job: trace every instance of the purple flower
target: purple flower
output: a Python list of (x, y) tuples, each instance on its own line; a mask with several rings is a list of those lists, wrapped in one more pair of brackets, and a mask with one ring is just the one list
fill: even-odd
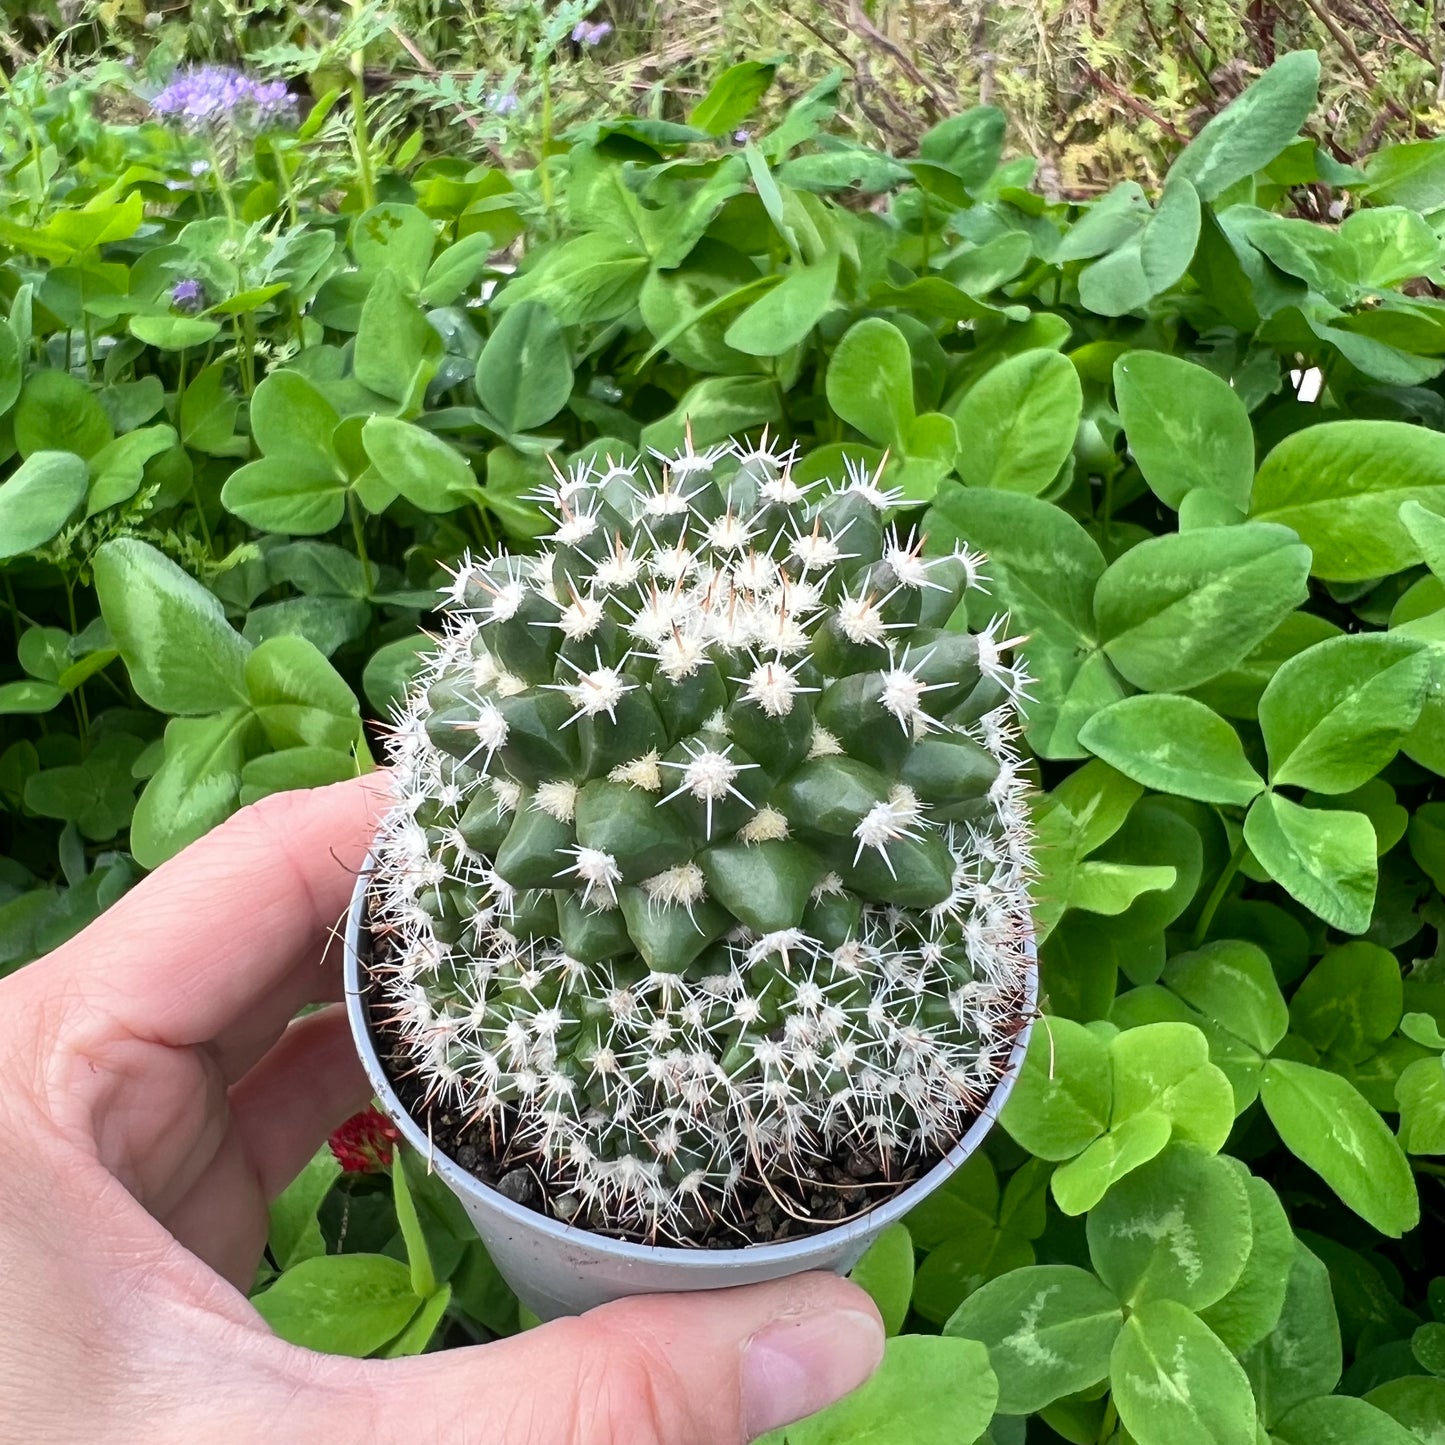
[(204, 66), (180, 72), (152, 100), (153, 111), (192, 130), (231, 128), (255, 132), (290, 119), (294, 114), (295, 102), (282, 81), (258, 81), (231, 67)]
[(206, 304), (205, 289), (202, 281), (192, 278), (179, 280), (171, 289), (170, 298), (172, 306), (178, 310), (194, 314), (204, 309)]
[(596, 46), (612, 33), (613, 27), (610, 21), (589, 22), (584, 20), (578, 22), (571, 32), (571, 38), (574, 42), (587, 47)]
[(519, 103), (517, 95), (514, 91), (509, 90), (505, 92), (493, 91), (488, 95), (486, 104), (488, 109), (498, 116), (508, 116), (514, 113), (518, 108)]

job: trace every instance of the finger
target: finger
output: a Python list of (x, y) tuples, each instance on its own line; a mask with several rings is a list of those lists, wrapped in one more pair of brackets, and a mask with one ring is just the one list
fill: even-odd
[(66, 976), (48, 981), (57, 994), (84, 999), (87, 1018), (104, 1020), (139, 1038), (180, 1047), (213, 1041), (227, 1079), (237, 1078), (305, 1002), (337, 995), (335, 958), (327, 972), (320, 967), (328, 932), (341, 920), (386, 797), (385, 775), (372, 775), (323, 788), (272, 795), (244, 809), (147, 878), (90, 927), (39, 966)]
[(371, 1093), (342, 1009), (332, 1008), (294, 1022), (265, 1057), (229, 1090), (230, 1123), (220, 1144), (194, 1171), (185, 1166), (200, 1155), (195, 1151), (166, 1171), (166, 1193), (146, 1200), (178, 1241), (239, 1288), (249, 1285), (266, 1238), (267, 1204), (297, 1175), (332, 1129), (365, 1105)]
[(267, 1201), (251, 1162), (241, 1147), (233, 1120), (216, 1151), (188, 1191), (175, 1204), (158, 1217), (175, 1240), (239, 1290), (246, 1291), (251, 1286), (266, 1241), (268, 1226)]
[(275, 1198), (302, 1169), (331, 1131), (367, 1104), (372, 1092), (354, 1046), (344, 1008), (333, 1007), (294, 1022), (271, 1051), (230, 1090), (230, 1104), (238, 1136), (251, 1160), (267, 1199)]
[(359, 1391), (357, 1420), (367, 1419), (376, 1445), (399, 1445), (416, 1440), (491, 1440), (513, 1445), (736, 1445), (815, 1411), (861, 1384), (881, 1360), (884, 1335), (876, 1310), (861, 1289), (833, 1275), (812, 1274), (746, 1288), (690, 1295), (631, 1298), (497, 1343), (411, 1359), (349, 1366)]

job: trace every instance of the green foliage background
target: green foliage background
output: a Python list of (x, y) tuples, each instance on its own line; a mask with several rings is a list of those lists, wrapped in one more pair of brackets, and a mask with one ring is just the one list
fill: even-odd
[[(408, 678), (444, 563), (467, 547), (529, 547), (549, 526), (525, 498), (557, 463), (769, 430), (800, 445), (804, 481), (877, 465), (935, 548), (961, 537), (990, 554), (990, 591), (966, 602), (975, 625), (1007, 610), (1037, 681), (1028, 717), (1042, 868), (1038, 895), (1044, 1011), (1020, 1083), (986, 1149), (857, 1267), (896, 1335), (877, 1380), (786, 1435), (796, 1445), (872, 1440), (1250, 1445), (1437, 1440), (1445, 1433), (1445, 1292), (1431, 1259), (1445, 1143), (1445, 796), (1445, 308), (1439, 299), (1445, 143), (1407, 140), (1347, 165), (1299, 131), (1316, 117), (1319, 66), (1289, 53), (1179, 151), (1156, 190), (1126, 179), (1091, 203), (1049, 199), (1031, 158), (1004, 158), (1005, 115), (986, 105), (943, 118), (901, 159), (837, 127), (838, 77), (758, 120), (775, 68), (757, 60), (728, 69), (682, 120), (593, 119), (549, 140), (539, 161), (499, 166), (428, 150), (421, 128), (366, 121), (360, 76), (327, 93), (298, 128), (250, 141), (98, 120), (91, 85), (20, 71), (0, 113), (0, 586), (16, 645), (0, 671), (0, 962), (15, 968), (82, 927), (137, 878), (249, 799), (369, 768), (372, 731)], [(255, 1303), (286, 1338), (352, 1354), (400, 1354), (517, 1329), (517, 1310), (453, 1203), (414, 1161), (345, 1179), (325, 1150), (278, 1202)], [(202, 283), (198, 306), (173, 303), (180, 280)]]

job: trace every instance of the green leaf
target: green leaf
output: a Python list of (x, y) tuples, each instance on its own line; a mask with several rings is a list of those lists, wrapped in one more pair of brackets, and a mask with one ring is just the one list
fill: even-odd
[(443, 353), (443, 340), (418, 306), (404, 292), (396, 273), (385, 269), (377, 275), (363, 302), (355, 343), (353, 369), (357, 381), (407, 411), (419, 408), (426, 388), (435, 373)]
[(965, 1298), (987, 1281), (1033, 1264), (1035, 1259), (1032, 1243), (1015, 1230), (1002, 1228), (990, 1220), (965, 1232), (953, 1234), (925, 1256), (917, 1271), (912, 1306), (920, 1317), (940, 1326), (948, 1320)]
[(1068, 774), (1054, 789), (1045, 802), (1045, 809), (1051, 805), (1061, 806), (1068, 813), (1080, 856), (1092, 853), (1120, 832), (1142, 795), (1142, 787), (1100, 760), (1093, 760)]
[(1400, 1023), (1404, 1008), (1403, 983), (1400, 966), (1392, 952), (1363, 940), (1328, 949), (1296, 990), (1288, 1008), (1293, 1029), (1322, 1053), (1330, 1053), (1350, 1063), (1364, 1062), (1393, 1034)]
[(58, 533), (83, 499), (87, 485), (87, 469), (80, 457), (68, 451), (33, 451), (0, 487), (0, 561), (36, 550)]
[(1231, 1163), (1190, 1145), (1174, 1145), (1115, 1183), (1088, 1216), (1087, 1229), (1090, 1257), (1101, 1279), (1122, 1302), (1136, 1308), (1150, 1300), (1168, 1299), (1197, 1311), (1220, 1300), (1237, 1284), (1244, 1270), (1252, 1240), (1249, 1198), (1240, 1172)]
[(478, 231), (464, 237), (440, 252), (428, 267), (421, 289), (421, 299), (427, 307), (447, 306), (456, 301), (486, 268), (496, 243), (487, 231)]
[(779, 356), (806, 339), (833, 302), (839, 262), (838, 252), (830, 252), (815, 264), (793, 266), (779, 283), (742, 311), (726, 330), (724, 340), (727, 346), (749, 355), (768, 357)]
[(167, 724), (163, 762), (146, 786), (136, 806), (130, 832), (130, 850), (141, 867), (154, 868), (224, 820), (238, 807), (244, 760), (258, 730), (254, 717), (247, 708), (231, 708), (207, 718), (174, 718)]
[(1107, 1046), (1099, 1037), (1081, 1025), (1063, 1018), (1045, 1018), (1033, 1032), (1020, 1074), (999, 1118), (1005, 1129), (1028, 1152), (1046, 1160), (1069, 1160), (1108, 1128), (1111, 1103), (1110, 1065)]
[(1445, 517), (1414, 500), (1409, 500), (1402, 505), (1399, 512), (1400, 521), (1420, 550), (1424, 562), (1437, 579), (1445, 578)]
[(1160, 1112), (1146, 1111), (1124, 1119), (1055, 1171), (1051, 1179), (1051, 1188), (1059, 1208), (1065, 1215), (1076, 1216), (1093, 1209), (1116, 1182), (1159, 1155), (1167, 1145), (1173, 1133), (1172, 1121)]
[(1391, 1380), (1370, 1391), (1365, 1400), (1385, 1412), (1414, 1435), (1424, 1445), (1434, 1445), (1445, 1437), (1445, 1380), (1432, 1376), (1413, 1375)]
[(1113, 1071), (1113, 1099), (1110, 1123), (1115, 1127), (1136, 1115), (1155, 1112), (1171, 1121), (1174, 1138), (1190, 1141), (1211, 1152), (1222, 1147), (1232, 1123), (1232, 1093), (1226, 1076), (1210, 1062), (1208, 1041), (1199, 1029), (1185, 1022), (1162, 1021), (1123, 1031), (1111, 1040), (1109, 1048)]
[(1307, 808), (1271, 792), (1255, 800), (1245, 820), (1244, 839), (1259, 864), (1292, 896), (1325, 921), (1347, 933), (1362, 933), (1368, 928), (1374, 904), (1377, 875), (1375, 831), (1365, 815), (1353, 812)]
[(571, 326), (611, 319), (628, 311), (636, 303), (637, 295), (649, 271), (649, 262), (634, 240), (601, 231), (579, 235), (539, 253), (534, 264), (501, 289), (492, 304), (501, 311), (529, 299), (545, 303), (561, 326)]
[(509, 435), (530, 430), (551, 420), (566, 405), (574, 384), (570, 348), (559, 324), (543, 302), (525, 301), (510, 307), (490, 336), (477, 361), (474, 385), (480, 402)]
[(8, 321), (0, 320), (0, 415), (7, 413), (19, 395), (25, 370), (22, 349), (14, 328)]
[(1104, 558), (1093, 538), (1067, 512), (1035, 498), (948, 485), (940, 490), (937, 503), (924, 517), (931, 550), (946, 551), (961, 542), (983, 550), (988, 558), (987, 571), (992, 601), (1008, 609), (1012, 620), (1027, 631), (1046, 630), (1073, 645), (1087, 638), (1093, 628), (1093, 593), (1104, 568)]
[(1243, 525), (1201, 529), (1155, 537), (1130, 549), (1109, 567), (1098, 583), (1094, 600), (1098, 624), (1108, 658), (1130, 682), (1147, 691), (1178, 691), (1198, 685), (1237, 664), (1306, 598), (1309, 553), (1285, 527)]
[(1416, 1329), (1411, 1338), (1411, 1350), (1416, 1359), (1433, 1375), (1445, 1377), (1445, 1323), (1431, 1321)]
[(1401, 205), (1418, 212), (1429, 212), (1445, 206), (1445, 143), (1438, 139), (1384, 145), (1365, 161), (1364, 170), (1370, 185), (1362, 189), (1374, 204)]
[(688, 114), (686, 123), (713, 136), (721, 136), (735, 129), (752, 113), (772, 82), (777, 67), (773, 64), (750, 60), (734, 64), (721, 72), (705, 94)]
[(245, 661), (244, 682), (250, 700), (273, 748), (322, 747), (345, 753), (359, 740), (359, 706), (349, 687), (315, 645), (300, 636), (279, 635), (259, 644)]
[(984, 374), (965, 395), (955, 415), (963, 446), (958, 463), (959, 472), (970, 486), (994, 488), (1036, 495), (1047, 489), (1071, 453), (1083, 406), (1083, 394), (1077, 370), (1067, 358), (1050, 349), (1036, 349), (1010, 357)]
[(1440, 257), (1440, 240), (1424, 217), (1407, 208), (1375, 206), (1353, 212), (1341, 223), (1338, 234), (1356, 267), (1355, 284), (1371, 290), (1391, 289), (1434, 269)]
[(407, 1326), (422, 1302), (411, 1288), (406, 1265), (385, 1255), (343, 1254), (312, 1257), (287, 1270), (269, 1287), (250, 1301), (275, 1333), (290, 1344), (331, 1354), (363, 1357), (374, 1353)]
[(403, 1331), (378, 1352), (378, 1358), (389, 1359), (418, 1355), (426, 1351), (444, 1317), (452, 1299), (452, 1283), (444, 1283), (426, 1299)]
[(1171, 693), (1128, 697), (1099, 711), (1079, 729), (1079, 742), (1094, 754), (1148, 788), (1213, 803), (1245, 805), (1264, 787), (1264, 782), (1246, 760), (1237, 732), (1223, 719), (1199, 701)]
[(437, 1281), (428, 1245), (406, 1175), (403, 1149), (394, 1150), (391, 1173), (393, 1185), (393, 1200), (399, 1228), (405, 1245), (410, 1273), (410, 1283), (413, 1293), (424, 1298), (433, 1295), (437, 1288)]
[(0, 715), (39, 714), (48, 712), (64, 700), (66, 693), (60, 688), (52, 684), (30, 679), (0, 684)]
[(113, 438), (111, 422), (91, 389), (68, 372), (42, 370), (30, 373), (15, 407), (13, 419), (15, 444), (22, 457), (28, 457), (36, 453), (56, 451), (71, 452), (88, 459)]
[(697, 448), (719, 445), (740, 432), (777, 421), (781, 414), (778, 390), (774, 383), (762, 377), (721, 376), (704, 378), (689, 388), (673, 412), (642, 430), (639, 443), (645, 448), (681, 450), (690, 427)]
[(1327, 639), (1286, 660), (1277, 670), (1260, 699), (1258, 713), (1271, 764), (1271, 782), (1332, 794), (1352, 791), (1367, 782), (1393, 758), (1402, 739), (1419, 718), (1432, 672), (1430, 649), (1417, 640), (1377, 631)]
[(849, 1278), (868, 1293), (878, 1308), (888, 1336), (897, 1335), (902, 1329), (913, 1292), (914, 1274), (914, 1246), (908, 1227), (901, 1222), (886, 1227), (850, 1271)]
[(179, 412), (180, 437), (188, 448), (214, 455), (230, 455), (235, 440), (236, 420), (239, 410), (239, 397), (226, 385), (226, 364), (218, 361), (198, 372), (186, 387), (181, 397)]
[(265, 457), (288, 460), (307, 473), (328, 476), (344, 482), (346, 473), (340, 462), (333, 438), (340, 419), (336, 408), (308, 378), (295, 371), (282, 369), (271, 372), (256, 389), (250, 403), (250, 424), (253, 437)]
[(1259, 699), (1273, 674), (1283, 661), (1319, 641), (1342, 634), (1334, 624), (1310, 612), (1296, 611), (1287, 615), (1276, 629), (1235, 666), (1193, 691), (1194, 695), (1219, 712), (1233, 718), (1256, 718)]
[(363, 425), (361, 436), (367, 455), (386, 484), (421, 510), (434, 513), (452, 512), (470, 501), (481, 501), (481, 492), (467, 459), (435, 434), (413, 424), (392, 417), (372, 416)]
[(1046, 757), (1080, 757), (1084, 750), (1076, 743), (1077, 728), (1093, 713), (1125, 693), (1109, 664), (1095, 651), (1094, 592), (1105, 561), (1096, 541), (1065, 510), (1032, 497), (945, 483), (923, 523), (932, 550), (947, 550), (961, 541), (987, 555), (988, 608), (1008, 611), (1013, 624), (1031, 638), (1020, 650), (1037, 682), (1034, 701), (1027, 705), (1030, 745)]
[(250, 645), (229, 625), (220, 601), (158, 550), (136, 539), (124, 538), (104, 543), (94, 558), (95, 584), (105, 622), (141, 699), (162, 712), (181, 715), (211, 713), (246, 700), (243, 676)]
[(87, 518), (131, 498), (140, 488), (147, 463), (176, 444), (176, 432), (168, 424), (135, 429), (120, 436), (100, 449), (90, 459), (88, 497), (86, 512)]
[(1201, 234), (1200, 196), (1189, 181), (1181, 177), (1168, 180), (1153, 213), (1144, 208), (1137, 231), (1083, 270), (1078, 281), (1079, 302), (1087, 309), (1103, 316), (1118, 316), (1144, 308), (1150, 299), (1174, 285), (1187, 272)]
[(1260, 1096), (1266, 1111), (1287, 1148), (1324, 1179), (1346, 1205), (1382, 1233), (1397, 1238), (1419, 1222), (1419, 1204), (1414, 1179), (1400, 1144), (1351, 1082), (1334, 1073), (1283, 1058), (1268, 1061), (1261, 1077)]
[(344, 518), (348, 482), (334, 471), (307, 474), (295, 459), (283, 455), (258, 459), (233, 471), (221, 488), (221, 500), (226, 509), (257, 529), (287, 535), (314, 535), (329, 531)]
[(1190, 179), (1204, 200), (1213, 200), (1235, 184), (1269, 164), (1289, 145), (1309, 117), (1315, 103), (1320, 78), (1320, 59), (1315, 51), (1303, 50), (1287, 53), (1207, 123), (1172, 165), (1169, 176)]
[(25, 806), (39, 815), (75, 822), (86, 839), (97, 841), (112, 839), (130, 821), (134, 805), (135, 783), (131, 767), (144, 746), (140, 739), (123, 733), (103, 735), (79, 764), (48, 768), (29, 776), (24, 789)]
[(871, 317), (858, 321), (839, 342), (828, 365), (826, 380), (827, 401), (838, 417), (878, 445), (902, 450), (904, 437), (915, 416), (911, 354), (904, 333), (882, 318)]
[(1068, 895), (1069, 906), (1111, 916), (1124, 913), (1145, 893), (1169, 890), (1176, 882), (1177, 870), (1169, 866), (1138, 865), (1091, 859), (1075, 864), (1070, 881)]
[(1178, 954), (1169, 961), (1162, 976), (1164, 984), (1203, 1015), (1263, 1055), (1271, 1053), (1289, 1029), (1289, 1011), (1267, 954), (1255, 944), (1231, 939), (1209, 943), (1195, 951)]
[(1400, 1113), (1400, 1142), (1408, 1154), (1445, 1154), (1445, 1068), (1437, 1055), (1414, 1061), (1402, 1071), (1396, 1083), (1395, 1091)]
[(243, 766), (238, 800), (241, 807), (273, 793), (318, 787), (358, 776), (359, 763), (352, 753), (318, 745), (291, 746), (253, 758)]
[(182, 351), (195, 346), (205, 346), (221, 334), (222, 327), (218, 321), (203, 318), (172, 315), (154, 315), (136, 314), (129, 318), (128, 329), (137, 340), (162, 351)]
[(1284, 1445), (1418, 1445), (1422, 1437), (1412, 1432), (1378, 1407), (1362, 1399), (1344, 1395), (1322, 1397), (1299, 1404), (1272, 1427), (1271, 1434)]
[(1236, 1355), (1265, 1338), (1276, 1327), (1283, 1313), (1290, 1271), (1295, 1257), (1296, 1240), (1280, 1199), (1268, 1183), (1249, 1174), (1245, 1165), (1225, 1159), (1243, 1178), (1249, 1201), (1252, 1228), (1250, 1250), (1241, 1276), (1227, 1294), (1201, 1312), (1201, 1318)]
[(1016, 1270), (986, 1283), (966, 1299), (944, 1327), (945, 1336), (974, 1339), (985, 1345), (999, 1384), (998, 1412), (1008, 1415), (1030, 1415), (1061, 1398), (1098, 1384), (1108, 1374), (1111, 1349), (1124, 1319), (1118, 1302), (1090, 1271), (1067, 1265), (1042, 1265)]
[(1435, 511), (1445, 511), (1445, 434), (1397, 420), (1351, 420), (1320, 423), (1288, 435), (1266, 456), (1256, 476), (1251, 505), (1251, 517), (1292, 527), (1313, 552), (1312, 573), (1327, 580), (1343, 582), (1364, 580), (1399, 571), (1422, 561), (1422, 550), (1400, 519), (1401, 505), (1414, 499)]
[(326, 1253), (326, 1243), (317, 1219), (317, 1213), (323, 1201), (341, 1175), (341, 1167), (329, 1146), (323, 1144), (306, 1166), (270, 1205), (269, 1216), (268, 1247), (282, 1271), (305, 1259)]
[(972, 107), (935, 125), (919, 138), (919, 154), (922, 159), (944, 168), (969, 189), (981, 187), (990, 179), (999, 163), (1006, 127), (1006, 117), (1000, 109), (989, 104)]
[(353, 220), (349, 241), (351, 250), (359, 268), (364, 272), (388, 271), (394, 274), (405, 289), (411, 292), (419, 291), (426, 276), (435, 242), (435, 230), (432, 220), (418, 207), (386, 201), (367, 210)]
[(1322, 1261), (1296, 1240), (1280, 1318), (1267, 1336), (1242, 1354), (1242, 1362), (1251, 1381), (1261, 1419), (1270, 1426), (1302, 1402), (1333, 1390), (1342, 1373), (1342, 1342), (1329, 1273)]
[(1254, 475), (1254, 437), (1248, 412), (1232, 386), (1202, 366), (1164, 353), (1139, 350), (1126, 353), (1114, 363), (1113, 376), (1119, 410), (1131, 453), (1152, 490), (1166, 505), (1177, 509), (1188, 492), (1204, 488), (1243, 510), (1248, 507)]
[(363, 693), (377, 715), (386, 715), (392, 707), (401, 703), (410, 684), (420, 671), (425, 658), (435, 645), (426, 637), (418, 635), (401, 638), (384, 645), (375, 652), (367, 663), (362, 676)]
[(1110, 1371), (1113, 1401), (1121, 1421), (1137, 1445), (1257, 1445), (1255, 1407), (1247, 1375), (1222, 1342), (1187, 1307), (1168, 1299), (1155, 1299), (1132, 1313), (1112, 1351)]
[(984, 1346), (973, 1340), (905, 1334), (889, 1341), (880, 1368), (866, 1383), (840, 1401), (781, 1432), (788, 1445), (904, 1445), (971, 1445), (982, 1435), (996, 1408), (997, 1386)]

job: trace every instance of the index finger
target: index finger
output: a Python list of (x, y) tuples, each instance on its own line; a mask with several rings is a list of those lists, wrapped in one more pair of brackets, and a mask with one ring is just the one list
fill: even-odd
[(271, 795), (241, 811), (151, 874), (98, 920), (37, 967), (63, 971), (65, 989), (133, 1036), (181, 1048), (219, 1040), (235, 1026), (256, 1039), (280, 1030), (301, 1005), (335, 992), (334, 980), (324, 989), (320, 966), (328, 934), (342, 919), (388, 794), (386, 773), (376, 773), (325, 787)]

